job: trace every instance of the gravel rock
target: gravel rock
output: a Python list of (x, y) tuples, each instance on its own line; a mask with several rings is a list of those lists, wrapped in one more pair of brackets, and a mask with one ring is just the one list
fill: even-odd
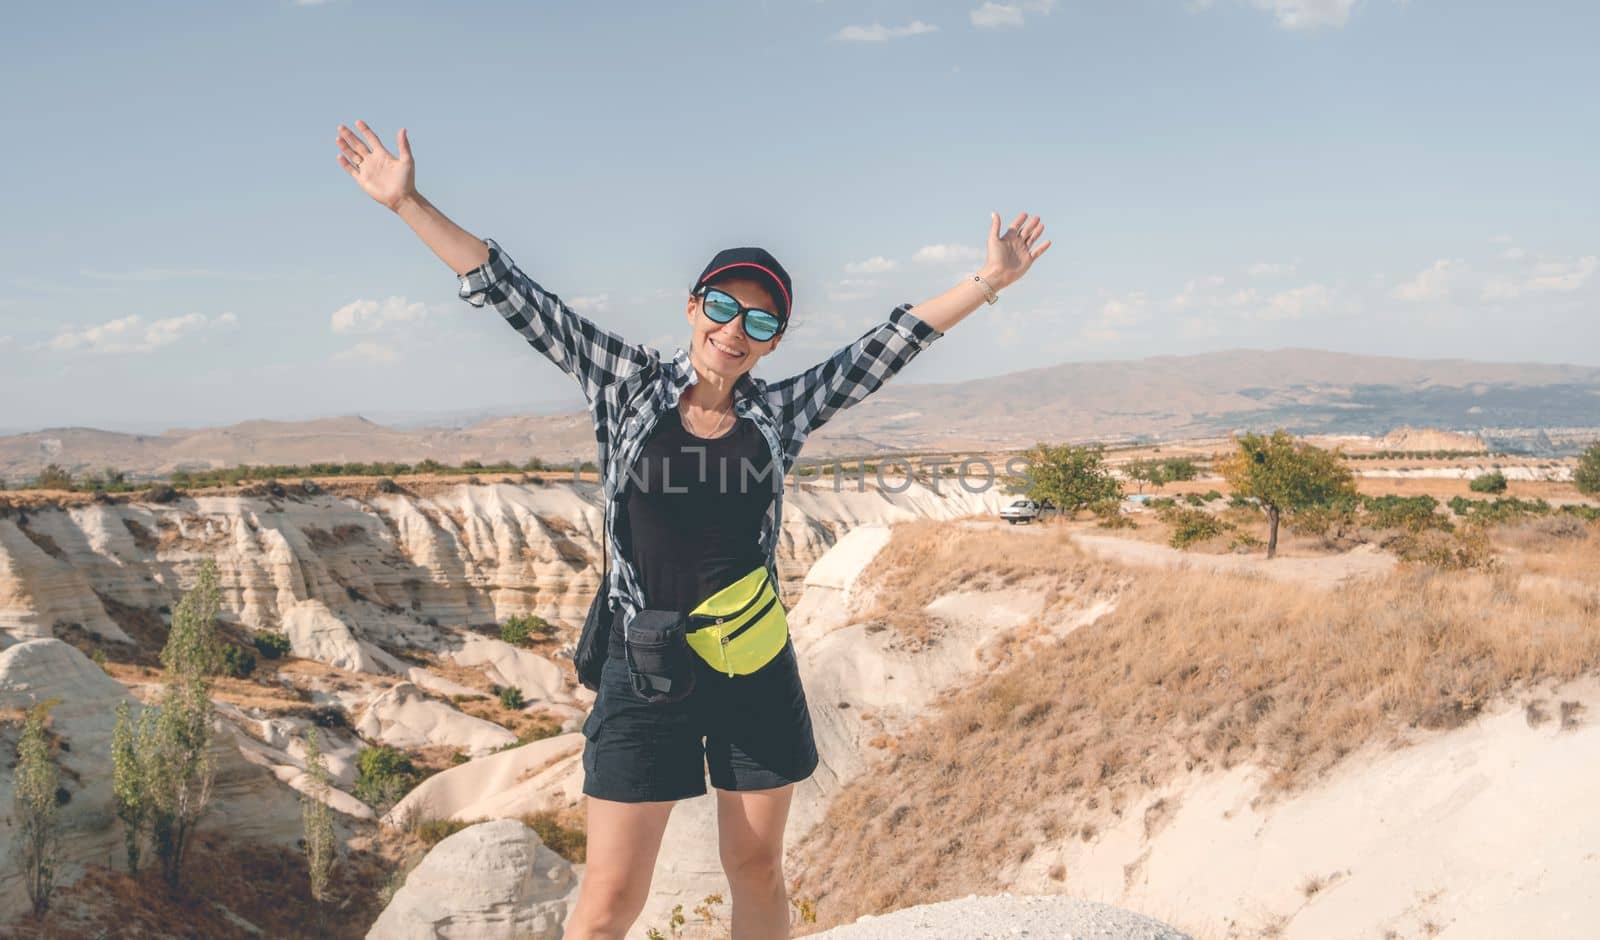
[(1025, 937), (1034, 940), (1193, 940), (1188, 935), (1151, 918), (1104, 904), (1055, 895), (1002, 895), (966, 898), (908, 908), (883, 915), (865, 915), (853, 923), (811, 935), (807, 940), (900, 940), (905, 937), (920, 940), (1012, 940)]

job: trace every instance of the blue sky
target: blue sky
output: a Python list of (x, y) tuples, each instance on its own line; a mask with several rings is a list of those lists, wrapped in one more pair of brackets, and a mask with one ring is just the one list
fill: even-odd
[(795, 327), (760, 373), (774, 378), (810, 364), (901, 304), (937, 295), (980, 264), (989, 212), (1041, 214), (1054, 245), (1026, 279), (964, 322), (902, 375), (901, 381), (954, 381), (1065, 361), (1300, 345), (1365, 353), (1600, 364), (1600, 69), (1593, 54), (1600, 4), (1423, 0), (969, 0), (436, 3), (342, 0), (233, 3), (7, 4), (0, 16), (5, 211), (0, 217), (0, 430), (72, 425), (133, 429), (356, 413), (376, 416), (574, 403), (574, 388), (491, 312), (456, 300), (454, 277), (397, 218), (368, 199), (336, 163), (335, 126), (364, 118), (389, 141), (407, 126), (423, 193), (471, 232), (495, 238), (531, 276), (626, 337), (669, 350), (687, 336), (682, 294), (715, 250), (750, 243), (772, 250), (795, 278)]

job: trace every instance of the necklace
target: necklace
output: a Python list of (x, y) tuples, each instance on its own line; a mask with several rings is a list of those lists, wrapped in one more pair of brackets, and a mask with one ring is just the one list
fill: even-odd
[(723, 430), (723, 419), (733, 416), (734, 412), (731, 408), (721, 414), (716, 427), (709, 433), (702, 434), (690, 427), (687, 408), (680, 404), (680, 417), (684, 422), (686, 428), (697, 437), (712, 439), (720, 436)]

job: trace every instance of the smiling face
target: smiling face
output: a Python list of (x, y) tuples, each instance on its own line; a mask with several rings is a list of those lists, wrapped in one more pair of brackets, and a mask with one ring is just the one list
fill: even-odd
[[(741, 375), (750, 371), (761, 358), (776, 349), (783, 337), (783, 332), (766, 341), (754, 341), (744, 332), (742, 315), (725, 324), (719, 324), (704, 314), (702, 297), (690, 296), (687, 307), (687, 316), (692, 329), (690, 352), (691, 362), (701, 375), (714, 374), (731, 383)], [(712, 286), (731, 295), (743, 305), (771, 311), (776, 310), (769, 291), (759, 282), (742, 278), (726, 278), (715, 282)]]

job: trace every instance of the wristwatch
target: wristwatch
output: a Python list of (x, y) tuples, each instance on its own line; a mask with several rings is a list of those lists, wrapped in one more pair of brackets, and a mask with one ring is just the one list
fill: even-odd
[(998, 301), (998, 295), (982, 277), (980, 274), (974, 274), (973, 279), (982, 289), (986, 296), (986, 302), (992, 305)]

